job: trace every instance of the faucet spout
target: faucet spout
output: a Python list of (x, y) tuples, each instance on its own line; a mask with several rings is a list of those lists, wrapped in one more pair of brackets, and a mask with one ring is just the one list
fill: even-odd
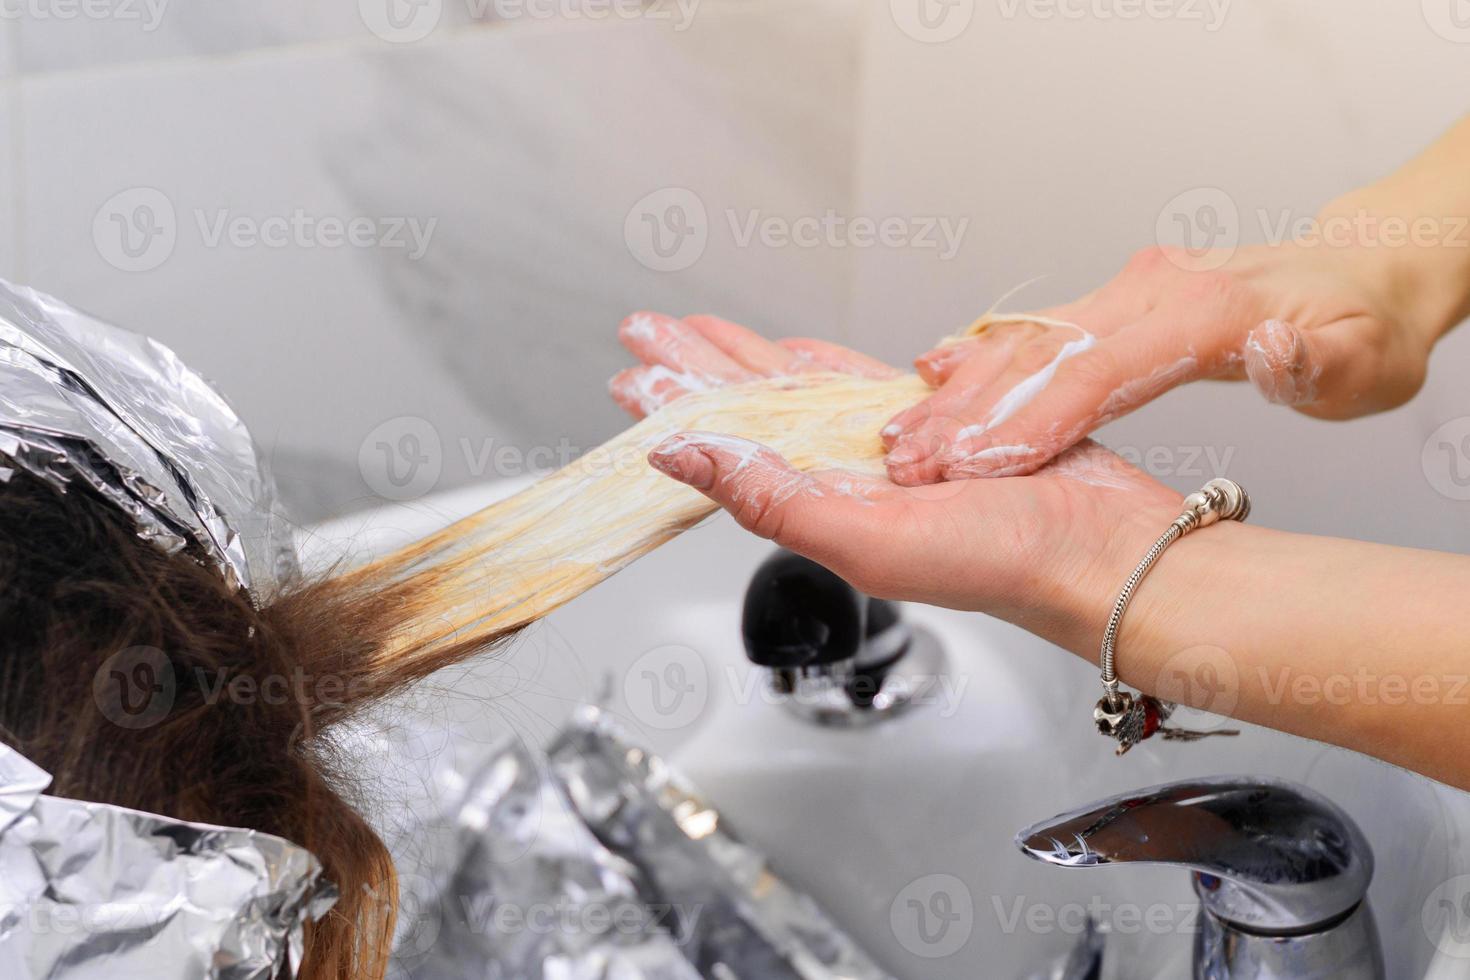
[(1194, 871), (1195, 888), (1206, 911), (1227, 925), (1256, 935), (1290, 936), (1321, 932), (1349, 918), (1364, 900), (1374, 870), (1371, 847), (1353, 820), (1332, 802), (1305, 787), (1272, 780), (1220, 777), (1180, 782), (1132, 792), (1042, 822), (1022, 831), (1015, 840), (1023, 852), (1036, 859), (1062, 867), (1089, 867), (1125, 863), (1172, 864)]

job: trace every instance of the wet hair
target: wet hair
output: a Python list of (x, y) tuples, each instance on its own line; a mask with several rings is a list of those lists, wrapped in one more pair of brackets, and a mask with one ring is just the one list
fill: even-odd
[[(354, 805), (331, 741), (335, 726), (437, 669), (486, 649), (499, 635), (437, 636), (420, 650), (403, 633), (404, 616), (422, 607), (433, 574), (407, 573), (399, 566), (288, 584), (260, 608), (189, 551), (170, 554), (139, 538), (127, 515), (83, 485), (62, 491), (21, 471), (0, 484), (0, 737), (53, 775), (51, 794), (136, 808), (185, 820), (246, 827), (286, 838), (312, 851), (341, 892), (336, 907), (308, 928), (302, 979), (381, 978), (386, 970), (396, 908), (397, 884), (389, 852)], [(131, 714), (135, 682), (172, 695), (148, 702), (146, 718)], [(243, 677), (259, 697), (220, 697), (221, 685)], [(388, 637), (393, 637), (394, 656), (380, 655)], [(267, 679), (277, 679), (275, 696), (265, 696)]]

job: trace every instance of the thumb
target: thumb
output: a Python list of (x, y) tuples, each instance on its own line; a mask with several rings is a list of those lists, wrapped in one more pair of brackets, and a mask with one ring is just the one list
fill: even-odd
[(650, 452), (647, 460), (654, 469), (700, 491), (729, 512), (744, 529), (834, 569), (840, 576), (874, 541), (872, 504), (795, 469), (775, 451), (747, 439), (709, 432), (685, 432), (666, 439)]
[(1372, 322), (1360, 318), (1305, 332), (1286, 320), (1267, 320), (1250, 332), (1243, 350), (1247, 376), (1269, 401), (1294, 407), (1307, 414), (1325, 418), (1350, 418), (1398, 406), (1416, 394), (1424, 379), (1424, 360), (1407, 352), (1402, 344), (1385, 343)]

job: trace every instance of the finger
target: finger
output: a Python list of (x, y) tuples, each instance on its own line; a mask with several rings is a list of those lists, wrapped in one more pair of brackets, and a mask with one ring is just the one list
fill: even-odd
[(609, 381), (609, 391), (616, 403), (636, 419), (641, 419), (672, 401), (689, 393), (688, 389), (681, 384), (679, 377), (662, 365), (642, 365), (619, 372)]
[(781, 346), (796, 353), (801, 360), (806, 363), (808, 370), (826, 370), (879, 380), (898, 378), (903, 372), (877, 359), (834, 343), (812, 338), (785, 338), (776, 342)]
[(778, 345), (743, 326), (708, 314), (684, 317), (684, 322), (690, 325), (702, 336), (738, 364), (760, 376), (775, 377), (797, 373), (802, 365), (800, 357), (794, 352)]
[[(1159, 249), (1143, 251), (1133, 256), (1121, 272), (1106, 284), (1070, 302), (1022, 314), (987, 313), (968, 328), (965, 334), (983, 330), (988, 333), (1000, 326), (1023, 323), (1077, 326), (1099, 337), (1109, 336), (1145, 316), (1155, 307), (1166, 286), (1179, 271)], [(971, 350), (950, 341), (922, 354), (916, 362), (924, 379), (937, 386), (969, 355)]]
[(986, 373), (996, 374), (1009, 360), (1014, 351), (1022, 344), (1046, 333), (1050, 328), (1032, 321), (1018, 321), (1011, 323), (997, 323), (978, 336), (932, 350), (916, 359), (914, 364), (921, 377), (932, 386), (939, 387), (953, 378), (962, 370), (967, 371), (968, 383), (974, 384), (975, 378)]
[(758, 376), (736, 362), (705, 338), (693, 327), (679, 320), (658, 313), (640, 312), (625, 319), (619, 327), (619, 339), (630, 352), (647, 364), (661, 364), (681, 376), (681, 384), (692, 390), (714, 387), (753, 380)]
[(1245, 374), (1270, 402), (1288, 405), (1315, 417), (1335, 419), (1351, 418), (1396, 407), (1411, 399), (1422, 386), (1425, 374), (1422, 351), (1405, 349), (1404, 333), (1385, 334), (1376, 319), (1357, 317), (1305, 331), (1284, 320), (1267, 320), (1250, 332), (1243, 348)]
[(943, 422), (965, 418), (971, 406), (1002, 373), (1013, 357), (1019, 345), (1027, 339), (1034, 339), (1043, 332), (1041, 328), (1031, 327), (976, 339), (983, 346), (961, 362), (958, 367), (930, 397), (897, 413), (879, 433), (889, 457), (890, 474), (895, 468), (920, 463), (948, 445), (932, 442), (933, 436), (945, 433), (947, 429)]
[[(1225, 322), (1215, 317), (1193, 325), (1171, 313), (1156, 312), (1117, 334), (1101, 340), (1079, 338), (1053, 352), (1044, 348), (1024, 352), (994, 387), (996, 394), (988, 405), (976, 405), (983, 420), (970, 430), (953, 433), (938, 461), (944, 480), (1029, 474), (1097, 428), (1132, 411), (1176, 386), (1215, 374), (1230, 353)], [(1038, 367), (1039, 357), (1049, 358)]]
[(733, 515), (741, 527), (841, 572), (841, 565), (865, 550), (881, 551), (873, 505), (833, 490), (815, 477), (796, 470), (776, 452), (755, 442), (731, 436), (704, 432), (684, 432), (666, 439), (650, 452), (647, 460), (655, 469), (702, 492)]

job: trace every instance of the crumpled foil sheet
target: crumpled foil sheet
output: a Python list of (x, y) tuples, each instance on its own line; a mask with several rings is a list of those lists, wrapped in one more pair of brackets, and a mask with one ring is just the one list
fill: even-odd
[(588, 707), (577, 715), (544, 757), (513, 740), (499, 746), (469, 781), (469, 790), (442, 820), (418, 841), (417, 856), (425, 877), (405, 876), (392, 976), (414, 980), (461, 980), (466, 977), (529, 980), (878, 980), (888, 977), (819, 911), (814, 902), (777, 879), (760, 854), (729, 836), (715, 810), (658, 758), (631, 744), (604, 714)]
[(146, 337), (108, 325), (39, 292), (0, 281), (0, 457), (0, 480), (19, 467), (63, 489), (73, 481), (84, 481), (131, 516), (141, 536), (172, 552), (194, 541), (232, 583), (248, 589), (257, 600), (272, 586), (297, 574), (297, 561), (288, 526), (276, 512), (274, 487), (246, 429), (224, 398), (166, 347)]
[(336, 900), (335, 888), (319, 879), (321, 867), (311, 853), (282, 839), (253, 831), (189, 823), (125, 808), (42, 795), (50, 776), (12, 749), (0, 745), (0, 925), (0, 977), (12, 980), (269, 980), (295, 975), (302, 957), (304, 922), (323, 915)]

